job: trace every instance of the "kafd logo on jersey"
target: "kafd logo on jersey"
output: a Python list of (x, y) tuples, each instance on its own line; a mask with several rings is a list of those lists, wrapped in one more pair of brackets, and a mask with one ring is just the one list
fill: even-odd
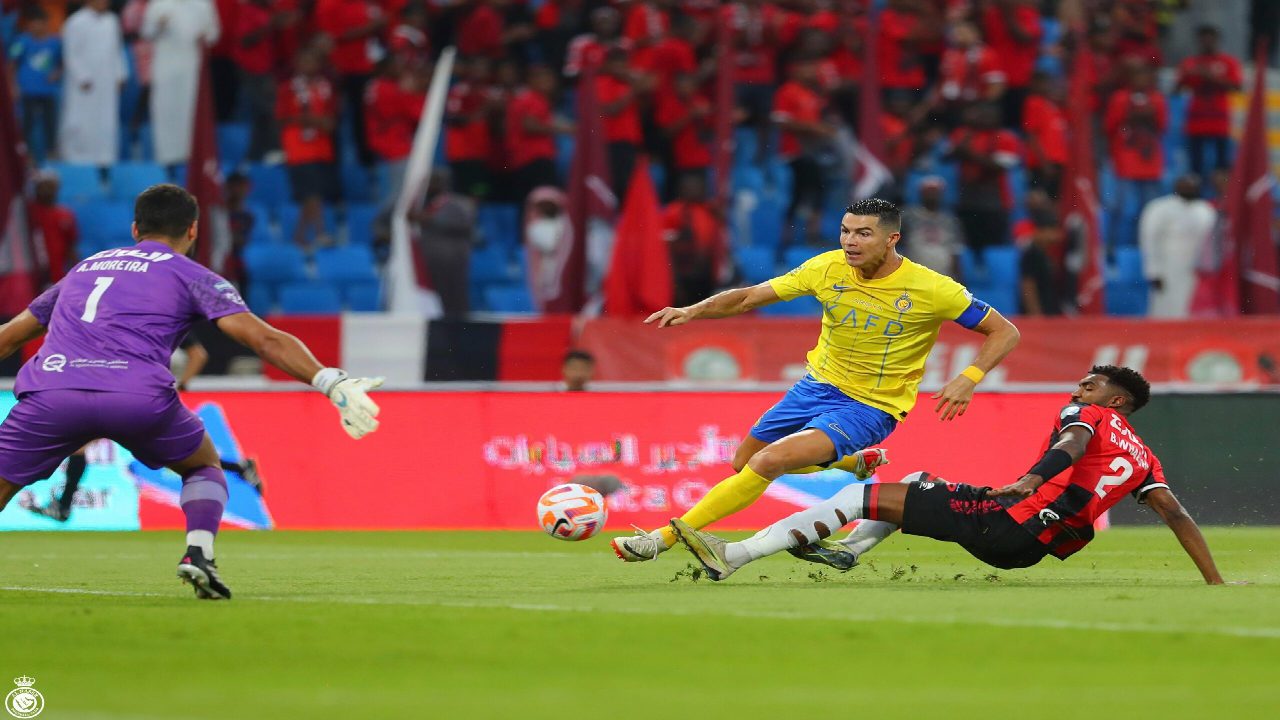
[(41, 714), (45, 706), (45, 702), (41, 693), (33, 687), (36, 679), (25, 675), (14, 679), (17, 688), (9, 692), (5, 699), (5, 709), (12, 717), (25, 719), (33, 718)]
[(41, 367), (45, 372), (63, 372), (64, 368), (67, 363), (67, 359), (65, 355), (59, 354), (52, 354), (43, 360)]

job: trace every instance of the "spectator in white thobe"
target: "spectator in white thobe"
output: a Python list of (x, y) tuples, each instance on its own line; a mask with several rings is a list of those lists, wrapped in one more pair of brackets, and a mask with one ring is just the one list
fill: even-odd
[(128, 78), (122, 33), (117, 16), (109, 11), (110, 0), (90, 0), (84, 6), (69, 17), (63, 27), (63, 61), (64, 73), (62, 122), (59, 143), (62, 159), (68, 163), (106, 166), (118, 161), (119, 133), (119, 105), (121, 84)]
[(200, 64), (204, 48), (217, 42), (220, 32), (218, 14), (209, 0), (152, 0), (146, 8), (141, 35), (153, 43), (152, 85), (150, 103), (155, 159), (161, 165), (169, 166), (186, 162), (189, 157), (195, 106), (199, 82)]
[(1200, 198), (1201, 181), (1196, 175), (1187, 175), (1176, 180), (1174, 193), (1154, 200), (1147, 204), (1140, 217), (1139, 232), (1144, 274), (1149, 283), (1149, 316), (1161, 318), (1188, 318), (1196, 283), (1196, 266), (1215, 225), (1217, 214), (1211, 204)]

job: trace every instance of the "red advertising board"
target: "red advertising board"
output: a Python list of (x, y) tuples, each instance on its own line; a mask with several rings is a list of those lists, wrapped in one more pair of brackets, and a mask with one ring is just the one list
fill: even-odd
[[(256, 458), (267, 486), (266, 505), (279, 529), (534, 529), (536, 499), (549, 487), (582, 474), (612, 474), (626, 485), (624, 490), (609, 497), (609, 532), (660, 526), (695, 503), (711, 486), (732, 472), (728, 464), (737, 445), (756, 418), (778, 399), (777, 393), (378, 393), (382, 425), (378, 432), (357, 442), (346, 436), (327, 400), (316, 393), (191, 393), (183, 398), (191, 407), (211, 402), (221, 407), (234, 440), (245, 456)], [(928, 411), (926, 399), (886, 442), (894, 462), (882, 475), (890, 481), (923, 468), (957, 481), (991, 485), (1014, 480), (1033, 463), (1058, 407), (1069, 400), (1064, 393), (1051, 395), (980, 394), (965, 417), (945, 424)], [(846, 476), (806, 483), (779, 482), (762, 501), (721, 524), (721, 528), (759, 528), (811, 501), (842, 485)], [(148, 506), (144, 497), (143, 528), (181, 527), (177, 510)]]
[[(1075, 383), (1092, 364), (1123, 364), (1142, 371), (1152, 382), (1190, 382), (1229, 385), (1280, 384), (1280, 318), (1255, 318), (1172, 321), (1131, 320), (1116, 318), (1018, 318), (1013, 318), (1022, 334), (1021, 344), (986, 381), (988, 386), (1004, 383)], [(796, 379), (803, 371), (804, 357), (817, 340), (819, 325), (816, 315), (812, 320), (749, 318), (699, 322), (662, 330), (633, 321), (604, 318), (587, 323), (580, 344), (597, 356), (600, 381), (652, 381), (690, 379), (776, 381)], [(946, 322), (926, 368), (925, 387), (939, 387), (967, 366), (977, 354), (983, 337)]]

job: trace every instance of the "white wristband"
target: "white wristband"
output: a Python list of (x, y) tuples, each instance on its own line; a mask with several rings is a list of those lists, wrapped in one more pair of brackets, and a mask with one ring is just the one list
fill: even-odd
[(347, 378), (349, 374), (339, 368), (324, 368), (316, 373), (311, 382), (311, 385), (324, 394), (328, 396), (336, 384)]

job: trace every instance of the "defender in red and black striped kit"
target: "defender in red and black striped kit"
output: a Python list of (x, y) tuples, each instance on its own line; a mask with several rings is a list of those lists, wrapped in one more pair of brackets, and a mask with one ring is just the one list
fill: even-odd
[[(831, 499), (782, 520), (741, 543), (729, 543), (675, 520), (671, 523), (683, 542), (703, 564), (711, 578), (719, 581), (752, 560), (786, 549), (801, 558), (846, 570), (856, 565), (859, 557), (899, 526), (904, 533), (957, 543), (980, 560), (1002, 569), (1030, 567), (1049, 554), (1064, 560), (1093, 540), (1095, 520), (1127, 494), (1153, 508), (1172, 530), (1209, 585), (1223, 582), (1200, 530), (1169, 489), (1160, 462), (1127, 420), (1150, 399), (1150, 384), (1135, 370), (1113, 366), (1094, 366), (1072, 395), (1071, 400), (1058, 414), (1039, 461), (1018, 481), (997, 489), (953, 483), (925, 472), (911, 473), (901, 483), (847, 486)], [(865, 520), (849, 537), (837, 543), (825, 539), (855, 518)]]

